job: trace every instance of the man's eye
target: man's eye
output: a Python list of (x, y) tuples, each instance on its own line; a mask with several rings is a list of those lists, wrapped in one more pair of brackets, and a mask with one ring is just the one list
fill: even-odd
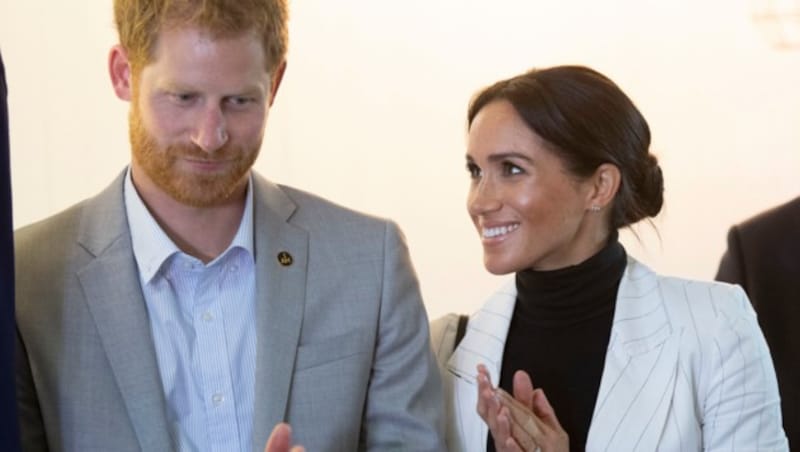
[(192, 93), (174, 93), (170, 96), (178, 103), (184, 104), (189, 103), (195, 99), (196, 95)]
[(243, 106), (248, 104), (254, 102), (254, 99), (251, 97), (237, 96), (232, 97), (228, 98), (228, 103), (234, 106)]

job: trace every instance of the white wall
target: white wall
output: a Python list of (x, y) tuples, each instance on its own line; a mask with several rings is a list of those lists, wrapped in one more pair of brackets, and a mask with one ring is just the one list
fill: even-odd
[[(264, 148), (256, 168), (274, 180), (312, 190), (348, 206), (396, 219), (406, 232), (431, 317), (450, 311), (471, 311), (500, 282), (482, 269), (480, 245), (465, 212), (464, 121), (467, 100), (480, 87), (535, 66), (571, 63), (587, 64), (609, 75), (633, 98), (648, 119), (653, 133), (653, 151), (660, 157), (666, 180), (666, 208), (655, 221), (661, 239), (647, 224), (638, 229), (641, 243), (628, 234), (623, 239), (630, 252), (662, 272), (707, 279), (714, 275), (729, 225), (765, 208), (800, 194), (800, 86), (800, 52), (774, 50), (751, 20), (751, 4), (745, 0), (406, 0), (401, 2), (373, 0), (295, 0), (292, 9), (289, 67), (268, 127)], [(0, 0), (0, 43), (9, 76), (15, 223), (17, 227), (47, 216), (103, 188), (128, 160), (126, 104), (115, 99), (106, 76), (106, 54), (115, 39), (111, 16), (111, 1)]]

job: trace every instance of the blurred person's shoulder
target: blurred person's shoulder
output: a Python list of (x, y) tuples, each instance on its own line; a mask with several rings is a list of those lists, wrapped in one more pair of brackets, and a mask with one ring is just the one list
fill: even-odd
[[(769, 234), (780, 233), (786, 230), (793, 229), (800, 232), (800, 197), (797, 198), (759, 213), (739, 223), (736, 227), (741, 233), (747, 234), (762, 235), (768, 238)], [(779, 236), (775, 239), (782, 239)]]

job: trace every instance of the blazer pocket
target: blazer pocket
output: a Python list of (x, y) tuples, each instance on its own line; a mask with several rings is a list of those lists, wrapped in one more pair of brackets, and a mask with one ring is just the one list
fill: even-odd
[(366, 339), (370, 336), (365, 333), (365, 329), (361, 328), (328, 338), (323, 339), (312, 343), (302, 344), (298, 347), (296, 366), (296, 371), (301, 371), (344, 359), (358, 354), (367, 353), (372, 350), (372, 345)]

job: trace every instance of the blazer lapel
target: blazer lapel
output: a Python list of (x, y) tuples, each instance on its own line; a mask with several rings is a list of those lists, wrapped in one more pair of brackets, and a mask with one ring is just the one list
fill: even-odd
[(512, 280), (492, 296), (480, 310), (470, 318), (466, 332), (461, 342), (454, 351), (447, 363), (447, 370), (451, 375), (444, 381), (453, 383), (452, 391), (446, 391), (455, 398), (448, 406), (455, 406), (452, 418), (458, 432), (457, 438), (448, 438), (449, 447), (453, 450), (474, 451), (485, 451), (488, 435), (488, 428), (476, 411), (477, 399), (476, 368), (478, 364), (485, 364), (491, 373), (490, 377), (493, 385), (498, 385), (505, 342), (516, 299), (516, 283)]
[[(587, 441), (587, 450), (655, 450), (666, 419), (675, 385), (680, 338), (680, 331), (675, 331), (671, 326), (660, 289), (658, 278), (650, 269), (629, 258), (629, 263), (620, 285), (612, 330), (599, 392)], [(631, 432), (638, 432), (632, 437)]]
[(173, 450), (165, 410), (166, 406), (146, 309), (133, 253), (123, 200), (123, 174), (113, 184), (87, 205), (86, 212), (81, 221), (79, 241), (84, 248), (95, 257), (83, 268), (78, 270), (78, 277), (84, 290), (87, 304), (95, 323), (99, 336), (140, 444), (143, 450)]
[(296, 210), (296, 206), (279, 187), (253, 173), (255, 235), (257, 351), (253, 437), (253, 450), (262, 450), (274, 425), (286, 419), (288, 403), (305, 302), (309, 238), (307, 231), (290, 224), (289, 220)]

